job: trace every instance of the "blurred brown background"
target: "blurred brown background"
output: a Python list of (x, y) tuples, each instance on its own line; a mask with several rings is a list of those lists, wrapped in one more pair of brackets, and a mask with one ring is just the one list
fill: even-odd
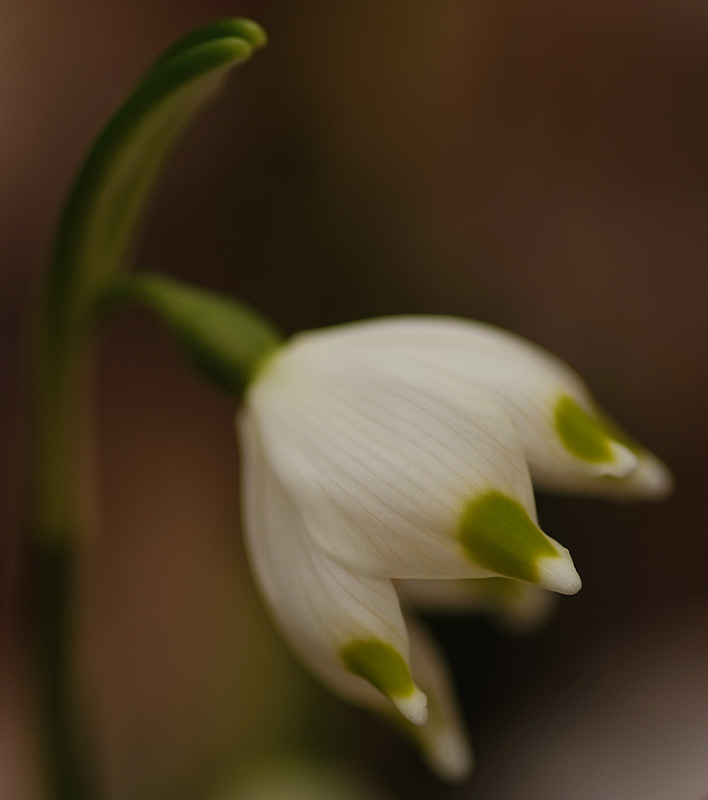
[[(471, 783), (454, 789), (439, 785), (391, 733), (312, 686), (274, 636), (249, 583), (237, 534), (237, 462), (230, 403), (188, 373), (157, 324), (137, 313), (112, 324), (102, 341), (98, 391), (104, 525), (82, 573), (80, 676), (95, 722), (107, 798), (205, 798), (212, 784), (266, 753), (299, 745), (327, 759), (343, 753), (394, 796), (485, 800), (698, 799), (708, 794), (708, 548), (704, 531), (704, 486), (708, 477), (708, 374), (702, 361), (708, 339), (708, 6), (690, 0), (539, 0), (302, 2), (189, 0), (0, 0), (0, 327), (3, 601), (17, 596), (23, 413), (21, 342), (29, 298), (41, 271), (52, 221), (72, 173), (99, 126), (153, 55), (184, 29), (222, 15), (251, 15), (270, 32), (270, 47), (233, 75), (226, 90), (198, 121), (171, 160), (140, 255), (140, 264), (243, 297), (272, 317), (285, 332), (393, 312), (451, 313), (492, 322), (527, 336), (563, 357), (585, 377), (605, 407), (674, 468), (679, 489), (668, 504), (634, 507), (572, 499), (538, 498), (545, 531), (569, 547), (586, 585), (576, 598), (563, 598), (552, 627), (532, 639), (512, 639), (479, 620), (434, 620), (453, 665), (479, 761)], [(3, 603), (3, 688), (0, 710), (0, 796), (16, 800), (36, 797), (20, 614), (16, 603)]]

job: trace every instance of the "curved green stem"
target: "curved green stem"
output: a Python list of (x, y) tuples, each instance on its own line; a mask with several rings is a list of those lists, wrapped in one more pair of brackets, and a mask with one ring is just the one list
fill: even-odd
[(85, 746), (76, 747), (78, 707), (71, 685), (73, 578), (80, 552), (92, 529), (89, 452), (91, 401), (91, 363), (101, 297), (126, 261), (156, 179), (173, 143), (203, 104), (219, 90), (228, 68), (247, 59), (267, 39), (261, 28), (249, 20), (231, 19), (204, 26), (184, 36), (158, 58), (97, 138), (68, 197), (57, 232), (39, 316), (34, 353), (32, 427), (27, 531), (36, 569), (36, 653), (39, 660), (41, 698), (50, 786), (56, 798), (78, 800), (91, 794), (92, 787), (85, 782), (90, 754)]
[(218, 91), (229, 68), (247, 59), (267, 39), (261, 28), (249, 20), (233, 19), (209, 24), (187, 34), (160, 56), (96, 139), (70, 193), (57, 232), (40, 315), (37, 344), (35, 384), (35, 436), (31, 528), (42, 539), (70, 535), (81, 528), (77, 507), (77, 435), (81, 427), (82, 408), (77, 401), (94, 333), (99, 299), (115, 279), (134, 242), (138, 226), (160, 170), (176, 139), (199, 109)]

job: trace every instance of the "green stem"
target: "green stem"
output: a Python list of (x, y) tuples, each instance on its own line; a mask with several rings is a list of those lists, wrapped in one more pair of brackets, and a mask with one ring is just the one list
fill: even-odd
[(41, 672), (39, 676), (44, 727), (44, 749), (47, 760), (47, 781), (56, 800), (81, 800), (95, 796), (90, 786), (87, 765), (89, 760), (75, 733), (81, 729), (78, 710), (79, 706), (73, 692), (71, 658), (74, 648), (73, 614), (74, 556), (67, 548), (59, 546), (45, 549), (35, 557), (36, 603), (36, 653)]
[(31, 501), (28, 512), (28, 532), (32, 558), (34, 589), (34, 651), (38, 672), (40, 709), (48, 786), (51, 797), (61, 800), (83, 800), (94, 795), (89, 782), (88, 766), (91, 762), (87, 742), (80, 741), (82, 705), (75, 689), (72, 666), (75, 654), (74, 615), (75, 574), (92, 525), (92, 509), (87, 501), (90, 495), (89, 464), (91, 389), (87, 345), (63, 350), (50, 338), (47, 327), (39, 331), (34, 390), (34, 423), (32, 449)]
[(266, 40), (264, 31), (252, 21), (237, 18), (204, 25), (181, 38), (154, 63), (107, 124), (90, 151), (69, 194), (58, 228), (39, 317), (34, 357), (32, 433), (27, 531), (36, 573), (34, 629), (50, 787), (58, 800), (81, 800), (92, 795), (87, 779), (92, 756), (84, 742), (78, 742), (80, 706), (73, 689), (71, 666), (74, 653), (73, 606), (74, 572), (93, 525), (90, 437), (92, 401), (90, 366), (102, 295), (117, 279), (124, 266), (159, 172), (175, 141), (198, 111), (220, 88), (230, 67), (247, 60)]

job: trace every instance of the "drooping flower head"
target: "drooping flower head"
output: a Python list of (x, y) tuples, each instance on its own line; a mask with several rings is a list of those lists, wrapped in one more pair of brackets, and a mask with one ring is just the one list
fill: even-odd
[(383, 319), (300, 334), (271, 355), (249, 387), (239, 424), (243, 451), (244, 528), (252, 566), (272, 612), (294, 650), (322, 680), (349, 699), (399, 716), (416, 735), (434, 768), (447, 777), (459, 777), (469, 770), (471, 757), (442, 661), (423, 631), (404, 617), (401, 602), (482, 602), (510, 596), (496, 578), (531, 605), (540, 588), (571, 595), (582, 585), (567, 549), (543, 532), (537, 522), (532, 481), (541, 488), (627, 498), (658, 498), (667, 492), (672, 481), (663, 463), (630, 440), (599, 410), (581, 379), (561, 361), (523, 339), (487, 325), (450, 318), (412, 317)]

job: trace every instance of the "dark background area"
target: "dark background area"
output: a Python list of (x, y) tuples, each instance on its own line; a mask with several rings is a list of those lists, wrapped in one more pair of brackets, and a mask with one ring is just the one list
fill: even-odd
[[(93, 716), (108, 798), (167, 800), (207, 796), (211, 783), (270, 752), (300, 746), (368, 773), (393, 797), (577, 800), (696, 800), (708, 794), (708, 549), (704, 528), (708, 459), (706, 327), (708, 226), (708, 8), (689, 0), (466, 1), (300, 2), (0, 0), (0, 460), (3, 601), (16, 596), (26, 397), (22, 363), (30, 300), (40, 278), (53, 219), (72, 175), (95, 132), (151, 58), (178, 33), (216, 17), (240, 14), (259, 20), (270, 34), (270, 46), (232, 76), (226, 89), (198, 120), (172, 157), (146, 228), (138, 263), (249, 300), (287, 332), (389, 313), (452, 313), (501, 325), (540, 343), (578, 369), (607, 410), (671, 465), (678, 481), (674, 499), (652, 507), (539, 496), (543, 529), (570, 548), (585, 585), (577, 597), (560, 599), (552, 625), (532, 638), (515, 639), (477, 619), (432, 620), (453, 667), (479, 761), (475, 776), (464, 787), (446, 788), (429, 776), (404, 744), (382, 725), (330, 698), (296, 667), (270, 628), (251, 586), (238, 539), (237, 459), (231, 403), (190, 374), (156, 322), (137, 312), (112, 323), (102, 339), (97, 389), (103, 523), (82, 569), (80, 679)], [(36, 797), (26, 656), (17, 604), (4, 603), (0, 711), (0, 796), (18, 800)]]

